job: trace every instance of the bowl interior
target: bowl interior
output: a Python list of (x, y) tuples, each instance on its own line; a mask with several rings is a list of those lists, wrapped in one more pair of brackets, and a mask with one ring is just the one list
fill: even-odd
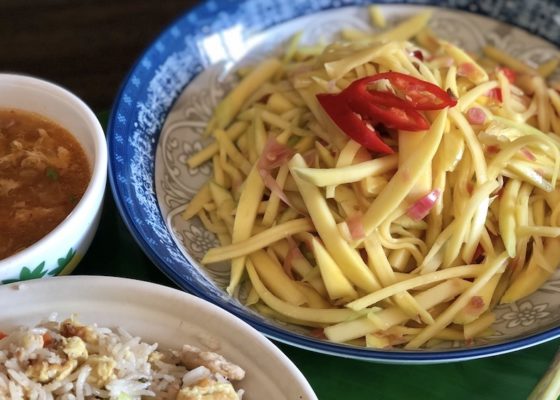
[[(131, 231), (152, 260), (181, 287), (218, 304), (248, 321), (266, 334), (285, 342), (318, 351), (350, 357), (388, 361), (429, 362), (458, 360), (502, 353), (531, 345), (559, 335), (560, 304), (555, 298), (560, 282), (556, 276), (533, 296), (516, 304), (499, 307), (495, 335), (490, 342), (482, 342), (471, 348), (458, 348), (456, 343), (450, 348), (425, 351), (378, 351), (329, 343), (309, 337), (305, 329), (258, 315), (227, 296), (223, 290), (228, 278), (228, 268), (222, 265), (203, 268), (198, 262), (209, 248), (216, 245), (216, 238), (204, 229), (198, 220), (184, 222), (180, 216), (185, 204), (211, 175), (210, 166), (204, 165), (196, 169), (187, 169), (184, 160), (205, 144), (200, 135), (215, 106), (231, 86), (235, 67), (259, 60), (296, 32), (303, 29), (305, 41), (311, 42), (319, 38), (332, 36), (343, 27), (367, 29), (366, 13), (360, 7), (346, 7), (334, 10), (317, 11), (337, 5), (327, 1), (321, 8), (297, 2), (298, 6), (276, 9), (273, 2), (264, 2), (277, 12), (275, 18), (269, 17), (270, 9), (255, 9), (256, 2), (248, 1), (231, 7), (227, 16), (222, 14), (211, 22), (212, 11), (201, 7), (186, 15), (161, 36), (139, 61), (122, 89), (114, 109), (110, 126), (111, 180), (117, 203)], [(442, 38), (455, 41), (468, 50), (477, 51), (486, 43), (491, 43), (531, 63), (540, 63), (551, 57), (556, 50), (550, 43), (505, 24), (468, 13), (437, 9), (430, 26)], [(401, 6), (384, 6), (384, 12), (390, 19), (415, 14), (419, 7)]]
[(72, 133), (82, 146), (92, 168), (99, 151), (93, 134), (92, 124), (88, 117), (85, 104), (71, 93), (51, 83), (34, 78), (25, 76), (8, 74), (0, 74), (0, 108), (15, 108), (33, 112), (49, 118)]

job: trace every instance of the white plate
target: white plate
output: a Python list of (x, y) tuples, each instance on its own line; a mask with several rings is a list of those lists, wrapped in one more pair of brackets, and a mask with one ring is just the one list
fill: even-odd
[(76, 313), (81, 322), (89, 324), (96, 323), (100, 326), (121, 327), (149, 342), (157, 342), (162, 347), (178, 348), (185, 342), (203, 348), (220, 346), (215, 350), (246, 370), (246, 378), (238, 385), (246, 391), (245, 400), (316, 399), (312, 389), (296, 366), (273, 344), (249, 325), (214, 305), (186, 293), (160, 285), (128, 279), (92, 276), (68, 276), (0, 286), (0, 303), (2, 307), (0, 318), (0, 330), (8, 331), (19, 325), (31, 326), (46, 318), (53, 312), (57, 312), (62, 319)]

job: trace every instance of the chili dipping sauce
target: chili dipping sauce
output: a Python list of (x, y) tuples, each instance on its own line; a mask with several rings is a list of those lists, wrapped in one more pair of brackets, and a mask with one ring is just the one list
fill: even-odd
[(56, 227), (73, 209), (84, 193), (91, 177), (89, 162), (82, 148), (72, 134), (59, 125), (41, 115), (21, 110), (0, 108), (0, 260), (12, 255), (36, 242)]

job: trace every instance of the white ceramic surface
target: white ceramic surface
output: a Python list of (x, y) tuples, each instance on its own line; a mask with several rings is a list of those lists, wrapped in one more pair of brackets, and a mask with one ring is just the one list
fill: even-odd
[(267, 339), (246, 323), (210, 303), (180, 291), (163, 286), (129, 279), (91, 276), (70, 276), (16, 283), (0, 287), (0, 303), (3, 307), (0, 316), (0, 330), (8, 331), (19, 325), (31, 326), (46, 318), (53, 312), (57, 312), (62, 319), (76, 313), (80, 322), (110, 327), (121, 327), (149, 342), (158, 342), (160, 347), (178, 348), (183, 344), (188, 343), (204, 348), (219, 346), (213, 349), (244, 368), (248, 374), (239, 386), (246, 390), (245, 400), (311, 400), (316, 398), (310, 386), (294, 364)]
[(32, 77), (10, 74), (0, 74), (0, 108), (16, 108), (41, 114), (62, 126), (74, 135), (84, 149), (91, 167), (92, 176), (89, 184), (83, 196), (74, 209), (56, 228), (36, 243), (24, 250), (0, 261), (0, 283), (69, 273), (77, 264), (90, 245), (98, 225), (106, 183), (107, 153), (105, 138), (103, 130), (95, 115), (85, 103), (73, 94), (57, 85)]

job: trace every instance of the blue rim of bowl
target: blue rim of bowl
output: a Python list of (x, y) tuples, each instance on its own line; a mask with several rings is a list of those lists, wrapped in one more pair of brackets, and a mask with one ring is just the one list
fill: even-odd
[[(135, 220), (134, 202), (124, 189), (131, 189), (131, 183), (118, 172), (124, 169), (122, 155), (115, 153), (115, 149), (129, 138), (119, 133), (119, 126), (127, 127), (126, 115), (133, 108), (134, 98), (126, 98), (125, 91), (133, 85), (142, 92), (137, 76), (152, 68), (148, 55), (170, 56), (165, 47), (166, 42), (174, 43), (181, 34), (193, 34), (202, 28), (207, 28), (216, 17), (234, 14), (244, 6), (258, 1), (247, 0), (243, 1), (229, 0), (218, 1), (207, 0), (178, 17), (149, 45), (135, 63), (123, 81), (115, 99), (108, 122), (107, 139), (110, 158), (109, 163), (109, 180), (116, 205), (127, 227), (136, 241), (151, 261), (176, 284), (184, 290), (216, 304), (247, 322), (271, 339), (308, 350), (331, 355), (362, 360), (395, 363), (431, 363), (460, 361), (502, 354), (533, 346), (560, 337), (560, 326), (506, 342), (471, 348), (440, 351), (379, 351), (333, 343), (290, 332), (266, 323), (263, 319), (246, 312), (232, 302), (225, 301), (223, 297), (210, 295), (194, 281), (185, 278), (175, 266), (170, 265), (174, 259), (167, 254), (169, 243), (158, 246), (157, 241), (146, 237), (140, 228), (144, 225), (142, 220)], [(377, 2), (386, 5), (436, 6), (466, 11), (493, 18), (528, 31), (557, 45), (560, 38), (560, 27), (551, 17), (560, 12), (560, 7), (550, 4), (555, 10), (536, 8), (535, 2), (526, 2), (524, 11), (518, 7), (503, 14), (496, 8), (490, 11), (469, 2), (421, 0), (411, 0), (398, 2), (386, 1)], [(370, 4), (365, 0), (297, 0), (292, 2), (293, 18), (342, 6), (357, 6)], [(161, 113), (156, 121), (155, 136), (151, 138), (151, 154), (155, 153), (159, 132), (167, 114), (191, 77), (181, 87), (177, 87), (173, 100)], [(548, 24), (532, 24), (524, 17), (537, 11), (542, 18), (548, 18)], [(278, 19), (271, 22), (266, 20), (256, 32), (286, 21)], [(195, 274), (202, 274), (185, 259), (188, 268)], [(157, 203), (155, 188), (151, 194)], [(544, 29), (552, 24), (555, 29)], [(153, 162), (151, 178), (153, 183)], [(185, 32), (178, 30), (179, 25)], [(159, 217), (162, 217), (158, 207)], [(177, 245), (171, 241), (171, 246)]]

